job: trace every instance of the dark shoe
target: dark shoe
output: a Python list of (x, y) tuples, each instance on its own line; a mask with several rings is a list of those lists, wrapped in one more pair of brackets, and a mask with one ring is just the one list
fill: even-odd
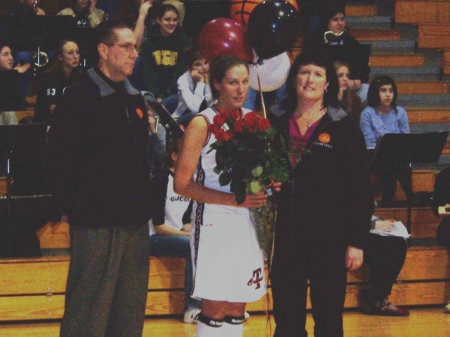
[(372, 315), (393, 316), (409, 316), (410, 314), (409, 310), (399, 308), (394, 305), (388, 301), (387, 297), (385, 300), (381, 301), (377, 301), (373, 303), (374, 304), (370, 306), (370, 313), (368, 313)]

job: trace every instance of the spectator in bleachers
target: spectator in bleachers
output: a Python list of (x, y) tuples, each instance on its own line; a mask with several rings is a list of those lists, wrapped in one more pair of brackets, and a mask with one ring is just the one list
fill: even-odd
[(34, 14), (39, 15), (46, 15), (45, 11), (41, 8), (39, 6), (41, 2), (41, 0), (37, 0), (37, 6), (35, 6), (35, 4), (34, 0), (17, 0), (16, 2), (7, 13), (9, 15), (30, 15)]
[(339, 83), (339, 88), (338, 99), (342, 108), (349, 114), (353, 116), (356, 120), (360, 121), (360, 116), (363, 109), (361, 99), (358, 93), (362, 88), (360, 80), (351, 80), (350, 73), (350, 66), (346, 62), (335, 61), (334, 65), (337, 75)]
[(181, 196), (174, 192), (173, 183), (176, 162), (181, 144), (181, 138), (171, 140), (168, 151), (165, 168), (153, 178), (154, 204), (154, 208), (152, 220), (149, 224), (150, 230), (150, 256), (177, 257), (182, 257), (186, 259), (185, 268), (185, 296), (184, 319), (184, 323), (196, 323), (201, 309), (201, 302), (191, 297), (193, 282), (192, 265), (190, 243), (192, 203), (191, 199), (187, 197)]
[(158, 28), (157, 16), (159, 11), (159, 7), (164, 4), (168, 4), (172, 5), (177, 9), (179, 16), (178, 24), (181, 28), (185, 14), (184, 4), (177, 0), (166, 0), (161, 2), (157, 2), (154, 0), (136, 0), (133, 2), (127, 2), (120, 8), (125, 8), (119, 11), (116, 16), (123, 17), (128, 20), (130, 25), (135, 27), (134, 31), (137, 40), (137, 44), (140, 46), (144, 39), (148, 37), (149, 33), (153, 31), (154, 28)]
[(19, 64), (13, 67), (13, 58), (11, 48), (4, 43), (0, 42), (0, 125), (16, 125), (18, 122), (14, 110), (18, 110), (20, 106), (20, 90), (19, 77), (30, 68), (30, 64), (19, 65)]
[(344, 7), (346, 1), (344, 0), (298, 0), (300, 19), (304, 25), (304, 39), (307, 40), (316, 35), (323, 25), (322, 21), (323, 14), (322, 16), (323, 9), (332, 6), (337, 6)]
[[(364, 250), (364, 261), (371, 267), (371, 273), (369, 281), (372, 289), (364, 289), (361, 293), (361, 299), (363, 303), (364, 313), (373, 315), (394, 316), (409, 316), (409, 310), (399, 308), (389, 302), (388, 298), (391, 293), (393, 285), (399, 275), (405, 261), (406, 255), (407, 243), (405, 239), (401, 237), (389, 236), (384, 236), (370, 233), (369, 240)], [(379, 230), (388, 233), (392, 231), (395, 220), (385, 220), (372, 215), (371, 224), (371, 229)]]
[(187, 36), (181, 29), (178, 24), (179, 20), (178, 10), (173, 6), (168, 4), (164, 4), (160, 6), (157, 18), (158, 28), (153, 31), (148, 39), (144, 40), (142, 48), (142, 59), (145, 89), (153, 93), (157, 99), (157, 101), (162, 103), (171, 114), (178, 105), (177, 84), (177, 80), (185, 72), (185, 66), (183, 58), (183, 52), (190, 44)]
[[(374, 78), (371, 82), (368, 93), (368, 105), (363, 111), (361, 115), (360, 126), (365, 138), (367, 148), (371, 150), (375, 148), (380, 138), (389, 133), (409, 133), (410, 129), (406, 110), (396, 104), (398, 94), (395, 82), (391, 77), (383, 75)], [(411, 184), (411, 172), (408, 170), (407, 165), (401, 158), (393, 157), (390, 165), (383, 168), (379, 168), (382, 184), (382, 207), (391, 207), (395, 193), (397, 179), (399, 180), (404, 191), (408, 198), (413, 196)], [(373, 155), (373, 151), (369, 151), (369, 156)]]
[(44, 123), (48, 123), (55, 107), (60, 99), (66, 94), (72, 85), (81, 79), (81, 72), (79, 67), (80, 61), (80, 51), (78, 46), (74, 41), (66, 40), (59, 41), (54, 59), (54, 64), (43, 76), (42, 82), (38, 88), (37, 93), (37, 102), (35, 116), (36, 122)]
[(348, 29), (346, 28), (345, 17), (345, 6), (342, 4), (335, 4), (337, 5), (326, 6), (322, 8), (320, 15), (322, 27), (310, 38), (305, 40), (304, 46), (316, 46), (325, 44), (328, 45), (341, 45), (358, 46), (359, 42), (348, 33)]
[[(29, 41), (24, 40), (22, 41), (14, 41), (19, 43), (13, 46), (15, 50), (14, 59), (14, 66), (18, 65), (29, 64), (32, 66), (19, 78), (20, 91), (20, 109), (26, 109), (27, 104), (26, 101), (26, 97), (33, 73), (34, 67), (34, 62), (31, 51), (27, 50), (29, 47)], [(45, 11), (39, 7), (41, 0), (37, 0), (37, 6), (34, 6), (34, 0), (17, 0), (7, 12), (5, 17), (12, 16), (46, 15)]]
[(197, 48), (188, 48), (184, 53), (184, 58), (187, 66), (187, 70), (184, 74), (180, 76), (177, 82), (178, 88), (178, 106), (172, 116), (175, 118), (180, 118), (179, 123), (183, 124), (188, 122), (197, 114), (201, 111), (212, 105), (214, 101), (209, 82), (209, 62), (205, 60), (205, 59)]
[(331, 49), (330, 54), (335, 61), (343, 61), (349, 64), (352, 69), (353, 78), (360, 81), (354, 83), (356, 91), (361, 87), (361, 82), (367, 82), (369, 77), (370, 69), (368, 66), (368, 58), (370, 55), (370, 46), (362, 46), (350, 33), (345, 21), (345, 7), (341, 2), (333, 5), (322, 7), (321, 16), (322, 28), (311, 38), (304, 40), (304, 48), (314, 48), (326, 46), (341, 46), (341, 48)]
[(89, 27), (94, 28), (99, 24), (104, 21), (108, 19), (108, 16), (103, 10), (96, 8), (97, 0), (73, 0), (72, 6), (64, 9), (60, 11), (57, 15), (67, 15), (76, 18), (77, 26), (81, 28)]

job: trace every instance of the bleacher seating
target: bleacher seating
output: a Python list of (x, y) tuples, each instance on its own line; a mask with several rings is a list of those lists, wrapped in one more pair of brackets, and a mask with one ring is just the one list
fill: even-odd
[(450, 48), (450, 39), (448, 39), (450, 32), (450, 23), (443, 24), (433, 23), (428, 23), (426, 24), (420, 24), (418, 30), (419, 30), (418, 43), (418, 48), (426, 48), (443, 49)]
[(443, 69), (443, 74), (446, 75), (450, 75), (450, 49), (446, 50), (444, 50), (443, 55), (444, 64)]
[(427, 23), (450, 23), (450, 2), (446, 0), (396, 0), (395, 7), (395, 22), (400, 23), (418, 24)]
[[(65, 285), (69, 262), (68, 255), (23, 259), (0, 259), (0, 321), (16, 321), (58, 319), (62, 317), (63, 313)], [(443, 304), (449, 298), (450, 280), (449, 255), (444, 247), (427, 247), (419, 246), (408, 249), (406, 262), (390, 297), (395, 305), (430, 305)], [(146, 315), (159, 315), (182, 314), (184, 301), (183, 295), (184, 260), (179, 258), (152, 258), (150, 260), (150, 269)], [(367, 285), (369, 273), (368, 267), (364, 265), (361, 269), (348, 274), (347, 294), (345, 304), (346, 309), (359, 307), (359, 291)], [(412, 232), (423, 237), (431, 236), (435, 231), (435, 224), (423, 223), (423, 219), (428, 219), (432, 222), (436, 222), (429, 210), (414, 209), (413, 214), (413, 225)], [(61, 231), (67, 231), (67, 224), (47, 224), (51, 227), (55, 226), (59, 228), (55, 231), (46, 229), (40, 232), (40, 238), (43, 246), (50, 249), (49, 241), (56, 247), (66, 246), (68, 236), (61, 235)], [(247, 310), (251, 312), (264, 312), (267, 306), (266, 297), (257, 302), (249, 304)], [(378, 213), (386, 218), (394, 216), (401, 220), (403, 216), (399, 210), (387, 209)], [(56, 237), (43, 239), (44, 236), (52, 236), (54, 232)]]

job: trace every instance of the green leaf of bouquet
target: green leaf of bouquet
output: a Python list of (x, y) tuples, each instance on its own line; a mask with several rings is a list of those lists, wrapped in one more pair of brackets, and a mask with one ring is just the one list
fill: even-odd
[(258, 166), (251, 171), (252, 175), (256, 178), (258, 178), (263, 173), (263, 169), (262, 166), (258, 165), (260, 166)]
[(235, 192), (235, 198), (238, 205), (242, 204), (245, 201), (246, 195), (245, 189), (243, 190), (240, 189)]
[(250, 189), (251, 194), (255, 194), (259, 192), (261, 190), (261, 186), (259, 182), (257, 181), (252, 181), (249, 186), (249, 191)]
[(230, 190), (231, 192), (235, 192), (239, 190), (242, 186), (241, 187), (242, 183), (242, 182), (238, 181), (240, 180), (232, 179), (230, 185)]
[(229, 172), (223, 172), (219, 177), (219, 182), (221, 186), (225, 186), (229, 184), (230, 184), (231, 180), (231, 174), (227, 173)]

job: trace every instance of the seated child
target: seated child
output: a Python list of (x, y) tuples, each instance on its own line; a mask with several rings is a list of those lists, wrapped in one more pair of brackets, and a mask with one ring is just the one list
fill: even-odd
[(187, 66), (187, 70), (184, 74), (180, 76), (177, 82), (178, 88), (178, 105), (177, 107), (172, 115), (175, 118), (179, 118), (181, 124), (188, 122), (197, 114), (201, 111), (212, 105), (214, 101), (209, 82), (209, 63), (206, 61), (197, 48), (189, 48), (185, 51), (184, 56), (185, 62)]
[(156, 102), (155, 96), (151, 93), (146, 91), (142, 91), (141, 93), (144, 99), (146, 106), (149, 125), (149, 130), (150, 140), (148, 148), (148, 155), (150, 167), (150, 176), (152, 177), (158, 173), (159, 173), (162, 168), (164, 160), (166, 153), (166, 146), (168, 134), (166, 129), (159, 120), (158, 116), (151, 106), (150, 107), (151, 102)]
[(193, 284), (192, 265), (191, 257), (190, 240), (192, 203), (190, 199), (176, 194), (173, 189), (173, 181), (175, 165), (177, 158), (177, 154), (181, 145), (181, 138), (172, 140), (169, 146), (166, 167), (158, 174), (153, 178), (153, 189), (155, 198), (153, 215), (152, 219), (149, 223), (150, 231), (150, 256), (177, 257), (181, 257), (186, 258), (185, 273), (185, 296), (184, 323), (196, 323), (200, 309), (201, 302), (194, 299), (190, 296)]

